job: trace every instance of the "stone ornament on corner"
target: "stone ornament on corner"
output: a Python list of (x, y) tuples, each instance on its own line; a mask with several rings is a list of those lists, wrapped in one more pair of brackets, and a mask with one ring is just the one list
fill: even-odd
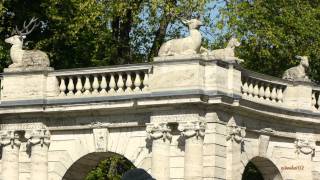
[(309, 65), (309, 60), (307, 56), (298, 56), (298, 55), (294, 57), (300, 60), (300, 64), (285, 71), (282, 77), (284, 79), (292, 81), (300, 81), (311, 82), (311, 81), (307, 75), (306, 70), (308, 69)]
[(181, 135), (185, 138), (196, 137), (197, 139), (202, 138), (206, 135), (205, 134), (206, 124), (203, 122), (196, 121), (194, 122), (189, 122), (179, 123), (178, 129), (181, 133)]
[(167, 123), (149, 123), (148, 125), (147, 123), (146, 131), (148, 134), (148, 139), (155, 140), (162, 139), (164, 141), (168, 140), (171, 141), (172, 137), (171, 133), (171, 129), (168, 125)]
[(200, 32), (199, 29), (202, 25), (201, 21), (197, 19), (185, 20), (183, 18), (182, 22), (186, 25), (188, 26), (190, 35), (184, 38), (170, 40), (161, 45), (158, 55), (160, 57), (167, 56), (188, 55), (192, 55), (199, 54), (202, 41), (202, 37)]
[(245, 61), (235, 56), (235, 48), (240, 46), (241, 45), (239, 41), (235, 38), (234, 37), (230, 39), (226, 47), (227, 48), (212, 50), (211, 51), (203, 47), (201, 47), (200, 52), (202, 55), (210, 57), (210, 59), (218, 59), (223, 61), (230, 62), (234, 61), (238, 63), (238, 64)]
[(53, 69), (48, 66), (50, 66), (50, 62), (48, 56), (45, 52), (38, 50), (24, 50), (23, 47), (23, 41), (26, 37), (29, 34), (37, 27), (38, 27), (40, 23), (37, 23), (37, 18), (33, 17), (27, 25), (26, 26), (26, 22), (24, 22), (22, 31), (20, 30), (16, 27), (12, 34), (14, 35), (10, 37), (5, 39), (5, 42), (10, 44), (12, 45), (10, 49), (10, 56), (13, 63), (8, 67), (10, 68), (5, 69), (5, 72), (16, 72), (23, 71), (46, 70), (51, 70)]

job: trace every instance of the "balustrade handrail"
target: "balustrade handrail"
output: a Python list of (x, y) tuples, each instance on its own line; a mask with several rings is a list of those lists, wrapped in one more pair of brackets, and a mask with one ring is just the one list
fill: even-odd
[(147, 63), (143, 63), (139, 64), (130, 64), (122, 65), (106, 66), (94, 67), (84, 68), (80, 68), (66, 69), (56, 70), (51, 72), (50, 71), (48, 75), (57, 76), (63, 76), (78, 75), (95, 74), (106, 73), (119, 72), (134, 71), (138, 71), (145, 70), (149, 72), (151, 71), (152, 67), (152, 65)]
[(243, 77), (249, 77), (256, 80), (267, 82), (271, 84), (276, 84), (284, 86), (286, 86), (290, 84), (293, 84), (293, 82), (291, 81), (276, 77), (260, 73), (259, 73), (245, 69), (242, 68), (241, 71)]

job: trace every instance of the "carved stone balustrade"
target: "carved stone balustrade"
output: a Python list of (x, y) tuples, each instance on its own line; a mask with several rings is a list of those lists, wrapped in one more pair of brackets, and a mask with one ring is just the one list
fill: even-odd
[(55, 72), (58, 82), (59, 96), (62, 97), (67, 96), (71, 97), (82, 96), (99, 96), (119, 94), (126, 94), (144, 92), (147, 90), (149, 84), (148, 80), (150, 68), (150, 66), (127, 66), (129, 67), (109, 68), (102, 68), (82, 69), (78, 69), (70, 71), (64, 72), (66, 71)]
[(283, 103), (284, 93), (285, 89), (286, 91), (287, 84), (288, 83), (283, 80), (272, 77), (259, 74), (248, 71), (243, 71), (242, 80), (242, 88), (241, 86), (242, 93), (242, 97), (246, 99), (267, 103)]

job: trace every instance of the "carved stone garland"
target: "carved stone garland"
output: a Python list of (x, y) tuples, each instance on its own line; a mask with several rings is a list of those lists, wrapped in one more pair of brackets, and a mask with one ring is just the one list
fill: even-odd
[(307, 155), (312, 154), (310, 155), (314, 155), (315, 151), (315, 142), (311, 140), (305, 139), (296, 139), (295, 141), (295, 145), (297, 149), (296, 151), (298, 154), (302, 153)]
[(152, 123), (148, 124), (146, 130), (148, 134), (148, 138), (153, 140), (162, 139), (164, 141), (168, 140), (171, 141), (172, 137), (171, 133), (170, 135), (171, 130), (168, 126), (167, 123), (155, 123), (151, 124)]

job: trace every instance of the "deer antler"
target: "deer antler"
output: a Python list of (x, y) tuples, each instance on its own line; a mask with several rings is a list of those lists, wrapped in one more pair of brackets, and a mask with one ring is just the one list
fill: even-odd
[[(26, 21), (24, 21), (23, 25), (23, 29), (21, 30), (20, 31), (16, 25), (15, 30), (15, 31), (18, 35), (23, 36), (25, 36), (31, 33), (35, 28), (36, 27), (38, 27), (40, 23), (36, 23), (36, 21), (39, 19), (34, 17), (33, 17), (28, 24), (29, 25), (26, 25)], [(28, 28), (32, 25), (33, 25), (31, 29)]]

